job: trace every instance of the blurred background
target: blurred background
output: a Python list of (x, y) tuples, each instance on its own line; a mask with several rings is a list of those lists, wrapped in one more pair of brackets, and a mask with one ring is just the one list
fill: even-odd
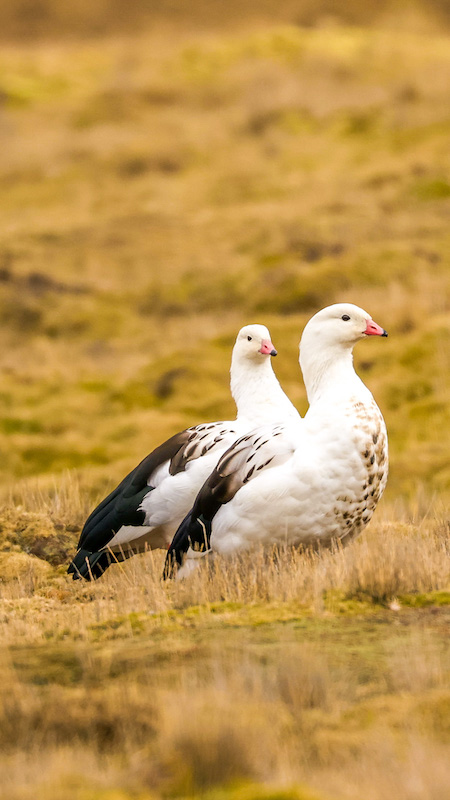
[(298, 341), (306, 320), (321, 307), (336, 301), (352, 301), (365, 308), (390, 333), (389, 340), (363, 342), (355, 352), (357, 369), (374, 394), (386, 418), (391, 442), (391, 475), (386, 501), (447, 493), (450, 485), (449, 447), (450, 125), (450, 4), (445, 0), (421, 2), (310, 0), (134, 0), (78, 0), (3, 0), (0, 7), (0, 476), (5, 497), (11, 492), (25, 504), (30, 480), (53, 491), (69, 469), (91, 503), (164, 438), (191, 423), (234, 416), (228, 376), (231, 348), (238, 328), (255, 320), (268, 325), (279, 354), (274, 365), (284, 388), (303, 413), (307, 406), (298, 363)]

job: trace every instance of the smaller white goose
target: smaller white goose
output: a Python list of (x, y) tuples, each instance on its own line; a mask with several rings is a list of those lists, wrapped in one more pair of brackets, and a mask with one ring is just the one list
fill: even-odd
[(383, 418), (370, 392), (355, 373), (352, 352), (354, 345), (361, 339), (374, 335), (388, 336), (363, 309), (351, 304), (335, 304), (318, 312), (305, 327), (300, 345), (300, 361), (310, 406), (303, 420), (295, 419), (286, 423), (262, 426), (239, 438), (224, 454), (198, 494), (192, 511), (185, 519), (176, 534), (168, 552), (164, 575), (172, 576), (175, 562), (181, 565), (186, 551), (188, 556), (178, 575), (187, 574), (201, 555), (208, 551), (226, 554), (249, 548), (256, 543), (328, 544), (334, 539), (348, 542), (359, 534), (369, 521), (385, 487), (388, 469), (387, 434)]
[(238, 437), (256, 425), (275, 420), (299, 420), (299, 414), (282, 390), (272, 369), (271, 356), (277, 355), (266, 327), (258, 324), (243, 327), (239, 332), (233, 349), (231, 365), (231, 391), (237, 407), (237, 420), (200, 424), (176, 434), (149, 454), (89, 516), (81, 533), (77, 552), (68, 569), (74, 579), (83, 578), (90, 580), (100, 577), (113, 561), (120, 561), (143, 550), (169, 546), (175, 531), (192, 504), (199, 489), (221, 455)]

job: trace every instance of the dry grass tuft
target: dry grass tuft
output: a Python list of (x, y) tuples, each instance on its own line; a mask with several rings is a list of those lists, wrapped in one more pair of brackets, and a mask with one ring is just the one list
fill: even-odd
[(177, 605), (224, 601), (246, 603), (282, 601), (288, 602), (293, 600), (319, 608), (326, 594), (335, 591), (344, 592), (346, 596), (385, 604), (399, 595), (417, 592), (427, 592), (447, 588), (449, 579), (449, 549), (448, 524), (437, 520), (423, 520), (420, 526), (393, 520), (385, 523), (373, 523), (368, 532), (348, 547), (337, 546), (333, 551), (324, 550), (318, 553), (297, 551), (293, 549), (268, 551), (258, 550), (250, 555), (237, 556), (230, 560), (216, 558), (212, 565), (202, 565), (203, 576), (196, 575), (188, 582), (179, 585), (173, 590)]

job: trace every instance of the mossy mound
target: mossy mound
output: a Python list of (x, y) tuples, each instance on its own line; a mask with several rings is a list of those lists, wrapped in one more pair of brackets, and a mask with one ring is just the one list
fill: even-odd
[(27, 511), (19, 507), (7, 507), (0, 510), (0, 555), (7, 557), (2, 560), (2, 565), (8, 561), (10, 565), (7, 570), (8, 575), (13, 573), (15, 566), (21, 574), (26, 562), (20, 557), (26, 557), (31, 564), (38, 559), (51, 565), (56, 566), (68, 561), (75, 548), (78, 536), (78, 531), (74, 527), (55, 520), (48, 514), (44, 512)]
[(50, 564), (40, 558), (21, 552), (0, 552), (0, 583), (8, 583), (14, 580), (29, 580), (34, 583), (41, 579), (45, 579), (52, 570)]

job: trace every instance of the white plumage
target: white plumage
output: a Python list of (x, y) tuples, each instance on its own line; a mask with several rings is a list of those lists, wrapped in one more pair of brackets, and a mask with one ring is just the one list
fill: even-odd
[(336, 538), (346, 542), (358, 535), (369, 521), (386, 485), (388, 466), (387, 435), (383, 418), (370, 392), (354, 371), (352, 353), (354, 343), (369, 335), (387, 335), (365, 311), (351, 304), (336, 304), (317, 313), (305, 327), (300, 346), (300, 359), (310, 406), (305, 418), (259, 428), (237, 441), (223, 456), (199, 493), (191, 517), (185, 521), (175, 536), (170, 551), (181, 562), (181, 552), (188, 549), (188, 557), (194, 556), (189, 540), (202, 549), (206, 537), (213, 552), (224, 554), (250, 548), (256, 543), (327, 544)]
[(231, 391), (237, 407), (237, 420), (202, 424), (177, 434), (150, 454), (94, 511), (88, 519), (81, 535), (78, 552), (68, 570), (78, 577), (89, 579), (99, 577), (114, 559), (112, 552), (120, 559), (148, 548), (168, 547), (179, 524), (191, 507), (198, 490), (225, 450), (241, 435), (256, 425), (279, 419), (286, 420), (299, 419), (299, 414), (282, 390), (273, 371), (270, 356), (276, 354), (270, 339), (269, 331), (263, 325), (249, 325), (240, 330), (233, 349), (231, 368)]

